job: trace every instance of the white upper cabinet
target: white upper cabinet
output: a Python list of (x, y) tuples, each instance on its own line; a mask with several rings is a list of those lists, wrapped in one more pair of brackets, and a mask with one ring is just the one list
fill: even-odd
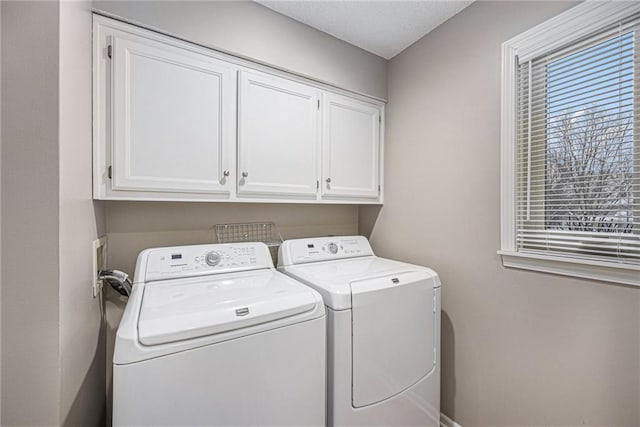
[(112, 185), (113, 190), (168, 191), (206, 193), (228, 193), (231, 185), (229, 181), (234, 132), (235, 88), (235, 70), (227, 64), (201, 54), (140, 37), (136, 39), (112, 37), (113, 98)]
[(383, 146), (384, 103), (181, 40), (94, 14), (93, 34), (93, 198), (109, 200), (154, 200), (313, 203), (383, 203), (380, 187)]
[(319, 137), (318, 126), (319, 113), (318, 104), (320, 93), (319, 89), (281, 78), (258, 72), (241, 71), (239, 79), (238, 128), (238, 194), (255, 197), (272, 196), (300, 197), (315, 199), (317, 194)]
[(355, 99), (331, 93), (325, 93), (324, 98), (323, 118), (322, 193), (323, 198), (367, 198), (376, 199), (380, 197), (379, 179), (380, 175), (380, 133), (382, 112), (380, 106)]

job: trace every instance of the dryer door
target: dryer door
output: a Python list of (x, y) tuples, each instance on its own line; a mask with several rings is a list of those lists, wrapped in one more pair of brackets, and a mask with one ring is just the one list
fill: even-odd
[(430, 274), (420, 271), (413, 271), (387, 276), (351, 282), (352, 296), (352, 350), (353, 354), (352, 403), (354, 407), (361, 407), (382, 401), (408, 388), (417, 382), (434, 368), (435, 343), (434, 334), (435, 317), (434, 308), (434, 279)]

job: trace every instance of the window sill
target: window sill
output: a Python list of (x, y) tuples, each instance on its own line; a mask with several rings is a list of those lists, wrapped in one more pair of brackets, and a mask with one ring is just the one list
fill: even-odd
[(582, 259), (565, 257), (560, 257), (538, 254), (514, 252), (501, 250), (497, 253), (501, 255), (502, 261), (504, 267), (516, 268), (550, 273), (616, 283), (629, 285), (640, 286), (640, 266)]

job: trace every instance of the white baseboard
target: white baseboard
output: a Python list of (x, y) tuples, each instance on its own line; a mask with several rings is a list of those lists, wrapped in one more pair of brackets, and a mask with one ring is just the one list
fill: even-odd
[(440, 415), (440, 423), (441, 427), (462, 427), (462, 426), (444, 414), (442, 412)]

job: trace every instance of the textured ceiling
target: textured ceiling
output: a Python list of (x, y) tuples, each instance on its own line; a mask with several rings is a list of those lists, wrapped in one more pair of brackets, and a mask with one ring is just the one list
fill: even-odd
[(264, 6), (384, 58), (389, 59), (396, 55), (423, 36), (472, 3), (473, 0), (456, 1), (432, 0), (410, 1), (401, 0), (393, 1), (362, 0), (358, 1), (330, 0), (254, 0)]

